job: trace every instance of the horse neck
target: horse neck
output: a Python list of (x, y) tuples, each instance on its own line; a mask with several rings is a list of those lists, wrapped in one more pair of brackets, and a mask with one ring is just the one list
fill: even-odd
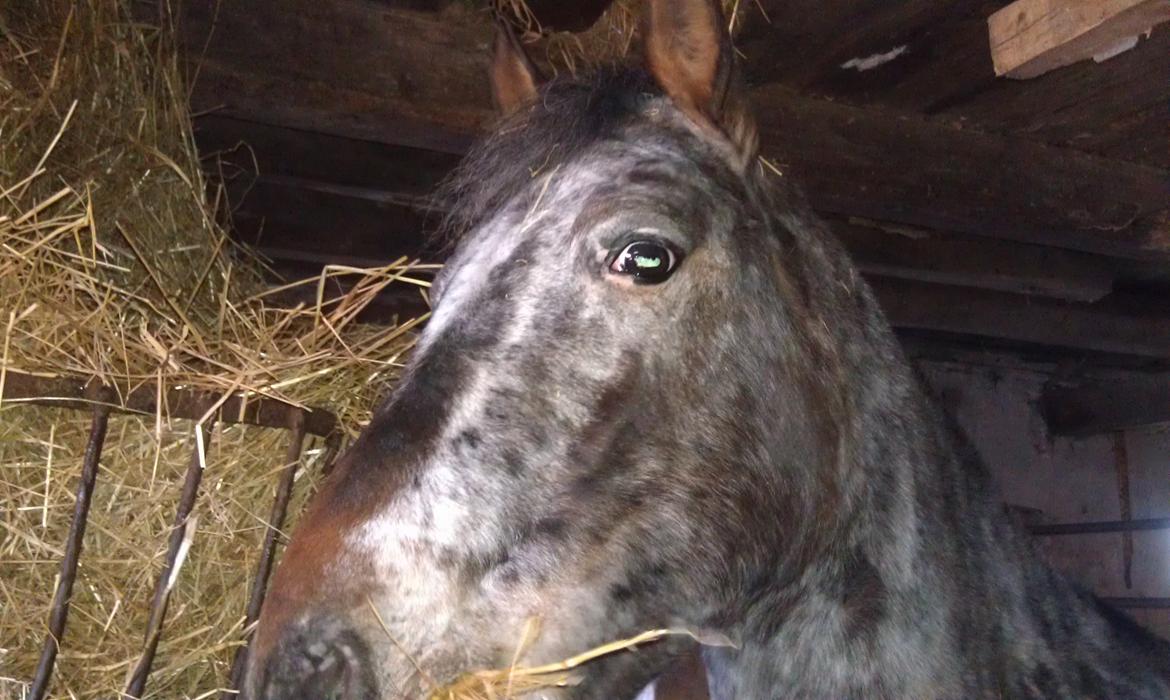
[[(845, 436), (844, 500), (831, 542), (796, 575), (782, 575), (747, 607), (730, 635), (739, 649), (705, 648), (713, 700), (778, 697), (971, 697), (972, 686), (982, 688), (981, 698), (1019, 695), (1019, 686), (1052, 676), (1057, 697), (1166, 697), (1161, 674), (1170, 674), (1170, 646), (1104, 616), (1097, 602), (1044, 564), (1029, 537), (1010, 520), (983, 464), (927, 397), (867, 290), (862, 290), (862, 324), (869, 336), (842, 344), (846, 379), (855, 412)], [(1089, 687), (1069, 675), (1086, 667), (1102, 673)]]
[[(800, 571), (777, 573), (775, 584), (742, 610), (742, 623), (730, 635), (741, 645), (737, 651), (707, 650), (714, 697), (774, 697), (773, 688), (787, 688), (787, 695), (809, 697), (828, 696), (817, 688), (864, 696), (912, 696), (941, 675), (929, 667), (953, 642), (955, 626), (969, 605), (960, 592), (966, 585), (996, 586), (978, 572), (1026, 571), (1026, 547), (1018, 544), (980, 467), (960, 460), (951, 434), (928, 401), (874, 300), (837, 244), (814, 228), (811, 236), (798, 242), (814, 321), (839, 336), (831, 338), (833, 360), (840, 363), (840, 392), (849, 396), (837, 469), (842, 495), (834, 523), (813, 523), (811, 528), (832, 528), (831, 539)], [(976, 535), (987, 531), (1009, 541), (1003, 549), (990, 546)], [(806, 222), (788, 223), (788, 230), (808, 231)]]

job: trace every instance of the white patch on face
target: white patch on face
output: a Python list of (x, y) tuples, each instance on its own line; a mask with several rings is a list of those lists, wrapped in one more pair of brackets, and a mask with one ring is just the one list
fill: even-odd
[[(589, 191), (606, 178), (595, 172), (591, 172), (587, 164), (579, 164), (571, 170), (552, 171), (539, 179), (542, 189), (534, 207), (517, 222), (513, 216), (490, 222), (484, 230), (476, 232), (464, 244), (458, 255), (460, 267), (456, 274), (447, 281), (440, 302), (424, 330), (419, 343), (419, 350), (424, 351), (435, 338), (455, 319), (475, 313), (475, 300), (495, 268), (504, 263), (517, 246), (533, 235), (530, 230), (533, 226), (550, 224), (544, 214), (555, 211), (555, 218), (551, 225), (566, 224), (571, 221), (580, 193)], [(518, 336), (526, 326), (513, 324), (512, 335)], [(538, 260), (527, 260), (525, 264), (538, 265)]]
[(447, 281), (442, 294), (441, 302), (428, 321), (420, 339), (417, 352), (424, 352), (434, 338), (438, 337), (453, 320), (473, 313), (471, 306), (490, 276), (491, 271), (503, 263), (522, 238), (524, 232), (519, 228), (510, 232), (503, 229), (508, 222), (498, 222), (493, 225), (500, 230), (477, 236), (465, 243), (469, 248), (461, 252), (460, 257), (471, 261), (461, 266), (457, 274)]

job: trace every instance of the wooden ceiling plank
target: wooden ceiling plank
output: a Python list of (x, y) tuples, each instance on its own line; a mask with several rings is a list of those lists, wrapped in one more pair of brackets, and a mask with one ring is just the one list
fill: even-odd
[[(1046, 147), (1018, 139), (994, 137), (950, 128), (922, 119), (901, 117), (806, 97), (774, 88), (763, 88), (752, 94), (759, 114), (766, 116), (761, 128), (763, 153), (793, 173), (806, 188), (814, 205), (823, 212), (1083, 250), (1126, 257), (1165, 257), (1170, 250), (1168, 224), (1152, 217), (1169, 206), (1170, 176), (1164, 171)], [(300, 83), (278, 86), (286, 101), (283, 110), (255, 114), (247, 104), (237, 111), (238, 115), (396, 145), (404, 140), (394, 104), (384, 105), (384, 111), (359, 113), (341, 111), (330, 93), (306, 93)], [(437, 112), (427, 128), (433, 133), (445, 131), (449, 114)], [(232, 94), (255, 94), (244, 82)], [(233, 79), (247, 81), (242, 73)]]
[(238, 239), (250, 245), (262, 248), (271, 247), (300, 250), (320, 257), (333, 256), (369, 259), (374, 264), (383, 264), (402, 255), (433, 258), (437, 255), (439, 244), (423, 232), (433, 229), (438, 216), (408, 204), (351, 197), (341, 193), (291, 186), (279, 181), (261, 180), (254, 182), (234, 182), (229, 185), (229, 199), (235, 207), (232, 217), (233, 229)]
[(469, 101), (458, 107), (424, 103), (380, 93), (377, 86), (349, 86), (320, 75), (320, 80), (283, 76), (277, 72), (205, 58), (200, 65), (192, 93), (192, 112), (198, 115), (213, 115), (276, 125), (292, 129), (452, 154), (462, 154), (471, 146), (483, 125), (493, 117), (486, 104)]
[(1106, 259), (1078, 252), (985, 239), (961, 238), (923, 231), (897, 231), (870, 222), (860, 225), (856, 222), (830, 221), (833, 233), (841, 240), (860, 269), (867, 276), (892, 277), (954, 286), (969, 287), (1083, 302), (1096, 302), (1113, 291), (1114, 275)]
[(1027, 82), (998, 80), (990, 88), (956, 103), (942, 106), (940, 116), (955, 123), (989, 132), (1019, 133), (1047, 143), (1165, 168), (1170, 166), (1170, 141), (1166, 137), (1166, 125), (1170, 123), (1170, 25), (1162, 25), (1133, 49), (1104, 63), (1082, 62)]
[(1077, 349), (1090, 352), (1141, 356), (1159, 359), (1170, 358), (1170, 326), (1164, 314), (1156, 312), (1138, 313), (1113, 309), (1107, 304), (1079, 304), (1032, 298), (991, 291), (965, 289), (911, 281), (871, 278), (870, 283), (893, 327), (985, 337), (1038, 345)]
[(800, 96), (775, 85), (754, 90), (752, 95), (757, 114), (764, 115), (760, 125), (762, 151), (805, 188), (812, 203), (822, 213), (865, 218), (920, 227), (1128, 257), (1165, 258), (1170, 249), (1170, 223), (1158, 219), (1170, 206), (1170, 172), (1118, 162), (1069, 150), (1047, 147), (1016, 137), (1001, 137), (954, 129), (932, 120), (855, 107)]
[[(804, 1), (763, 0), (773, 22), (768, 24), (750, 14), (739, 47), (746, 55), (745, 64), (755, 83), (777, 82), (857, 105), (879, 105), (905, 111), (940, 115), (956, 125), (992, 133), (1011, 133), (1051, 145), (1064, 145), (1125, 160), (1170, 168), (1170, 147), (1164, 135), (1170, 111), (1170, 25), (1155, 27), (1152, 39), (1142, 39), (1136, 48), (1101, 64), (1086, 62), (1044, 75), (1035, 86), (996, 77), (988, 47), (987, 17), (1004, 6), (1005, 0), (956, 0), (923, 4), (914, 0), (893, 0), (875, 8), (863, 2), (858, 10), (828, 2), (826, 23), (801, 23), (800, 17), (812, 11)], [(1093, 138), (1099, 134), (1122, 147), (1098, 147)], [(1134, 115), (1155, 115), (1165, 121), (1159, 126)], [(885, 62), (869, 60), (887, 56)]]
[[(955, 129), (942, 124), (815, 99), (773, 86), (753, 90), (765, 154), (790, 168), (806, 186), (813, 204), (823, 212), (1130, 257), (1164, 257), (1170, 253), (1170, 224), (1155, 215), (1169, 206), (1170, 176), (1165, 172), (1038, 146), (1019, 139), (1003, 139)], [(207, 46), (193, 94), (194, 111), (214, 110), (216, 114), (371, 141), (461, 153), (493, 117), (485, 81), (488, 29), (478, 16), (448, 21), (434, 15), (337, 0), (326, 2), (259, 0), (246, 6), (224, 5), (214, 22), (196, 12), (182, 22), (186, 46)]]
[(438, 182), (458, 164), (462, 156), (439, 152), (288, 128), (270, 124), (234, 119), (220, 115), (206, 115), (195, 120), (196, 143), (207, 167), (217, 169), (218, 165), (207, 160), (213, 156), (221, 158), (227, 177), (250, 173), (293, 177), (348, 186), (377, 188), (403, 194), (422, 196), (430, 193)]
[(1017, 0), (988, 17), (988, 37), (996, 74), (1018, 79), (1029, 79), (1070, 64), (1104, 55), (1135, 45), (1137, 36), (1150, 30), (1153, 26), (1170, 20), (1170, 0)]

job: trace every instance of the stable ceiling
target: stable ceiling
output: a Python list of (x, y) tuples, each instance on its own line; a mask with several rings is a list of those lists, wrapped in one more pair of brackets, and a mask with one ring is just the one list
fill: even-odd
[[(1007, 3), (989, 0), (741, 0), (736, 34), (760, 123), (763, 154), (804, 185), (812, 202), (849, 246), (903, 337), (916, 344), (1005, 348), (1081, 366), (1165, 367), (1170, 359), (1170, 23), (1157, 26), (1132, 49), (1103, 63), (1081, 62), (1027, 81), (994, 77), (985, 19)], [(426, 247), (425, 229), (436, 219), (425, 196), (493, 117), (485, 75), (492, 32), (489, 13), (478, 3), (353, 0), (258, 0), (222, 3), (184, 0), (175, 14), (191, 68), (197, 140), (206, 152), (223, 151), (238, 235), (271, 256), (278, 270), (299, 275), (328, 262), (378, 264), (406, 255), (438, 256)], [(587, 28), (608, 2), (529, 2), (546, 27)], [(414, 296), (383, 300), (388, 311), (419, 303)]]

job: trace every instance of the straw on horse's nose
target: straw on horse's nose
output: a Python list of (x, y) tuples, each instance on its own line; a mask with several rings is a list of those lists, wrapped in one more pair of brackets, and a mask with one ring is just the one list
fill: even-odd
[(367, 646), (356, 633), (348, 630), (336, 630), (336, 624), (327, 620), (308, 624), (286, 636), (279, 644), (266, 665), (260, 687), (254, 700), (377, 700), (378, 694)]

